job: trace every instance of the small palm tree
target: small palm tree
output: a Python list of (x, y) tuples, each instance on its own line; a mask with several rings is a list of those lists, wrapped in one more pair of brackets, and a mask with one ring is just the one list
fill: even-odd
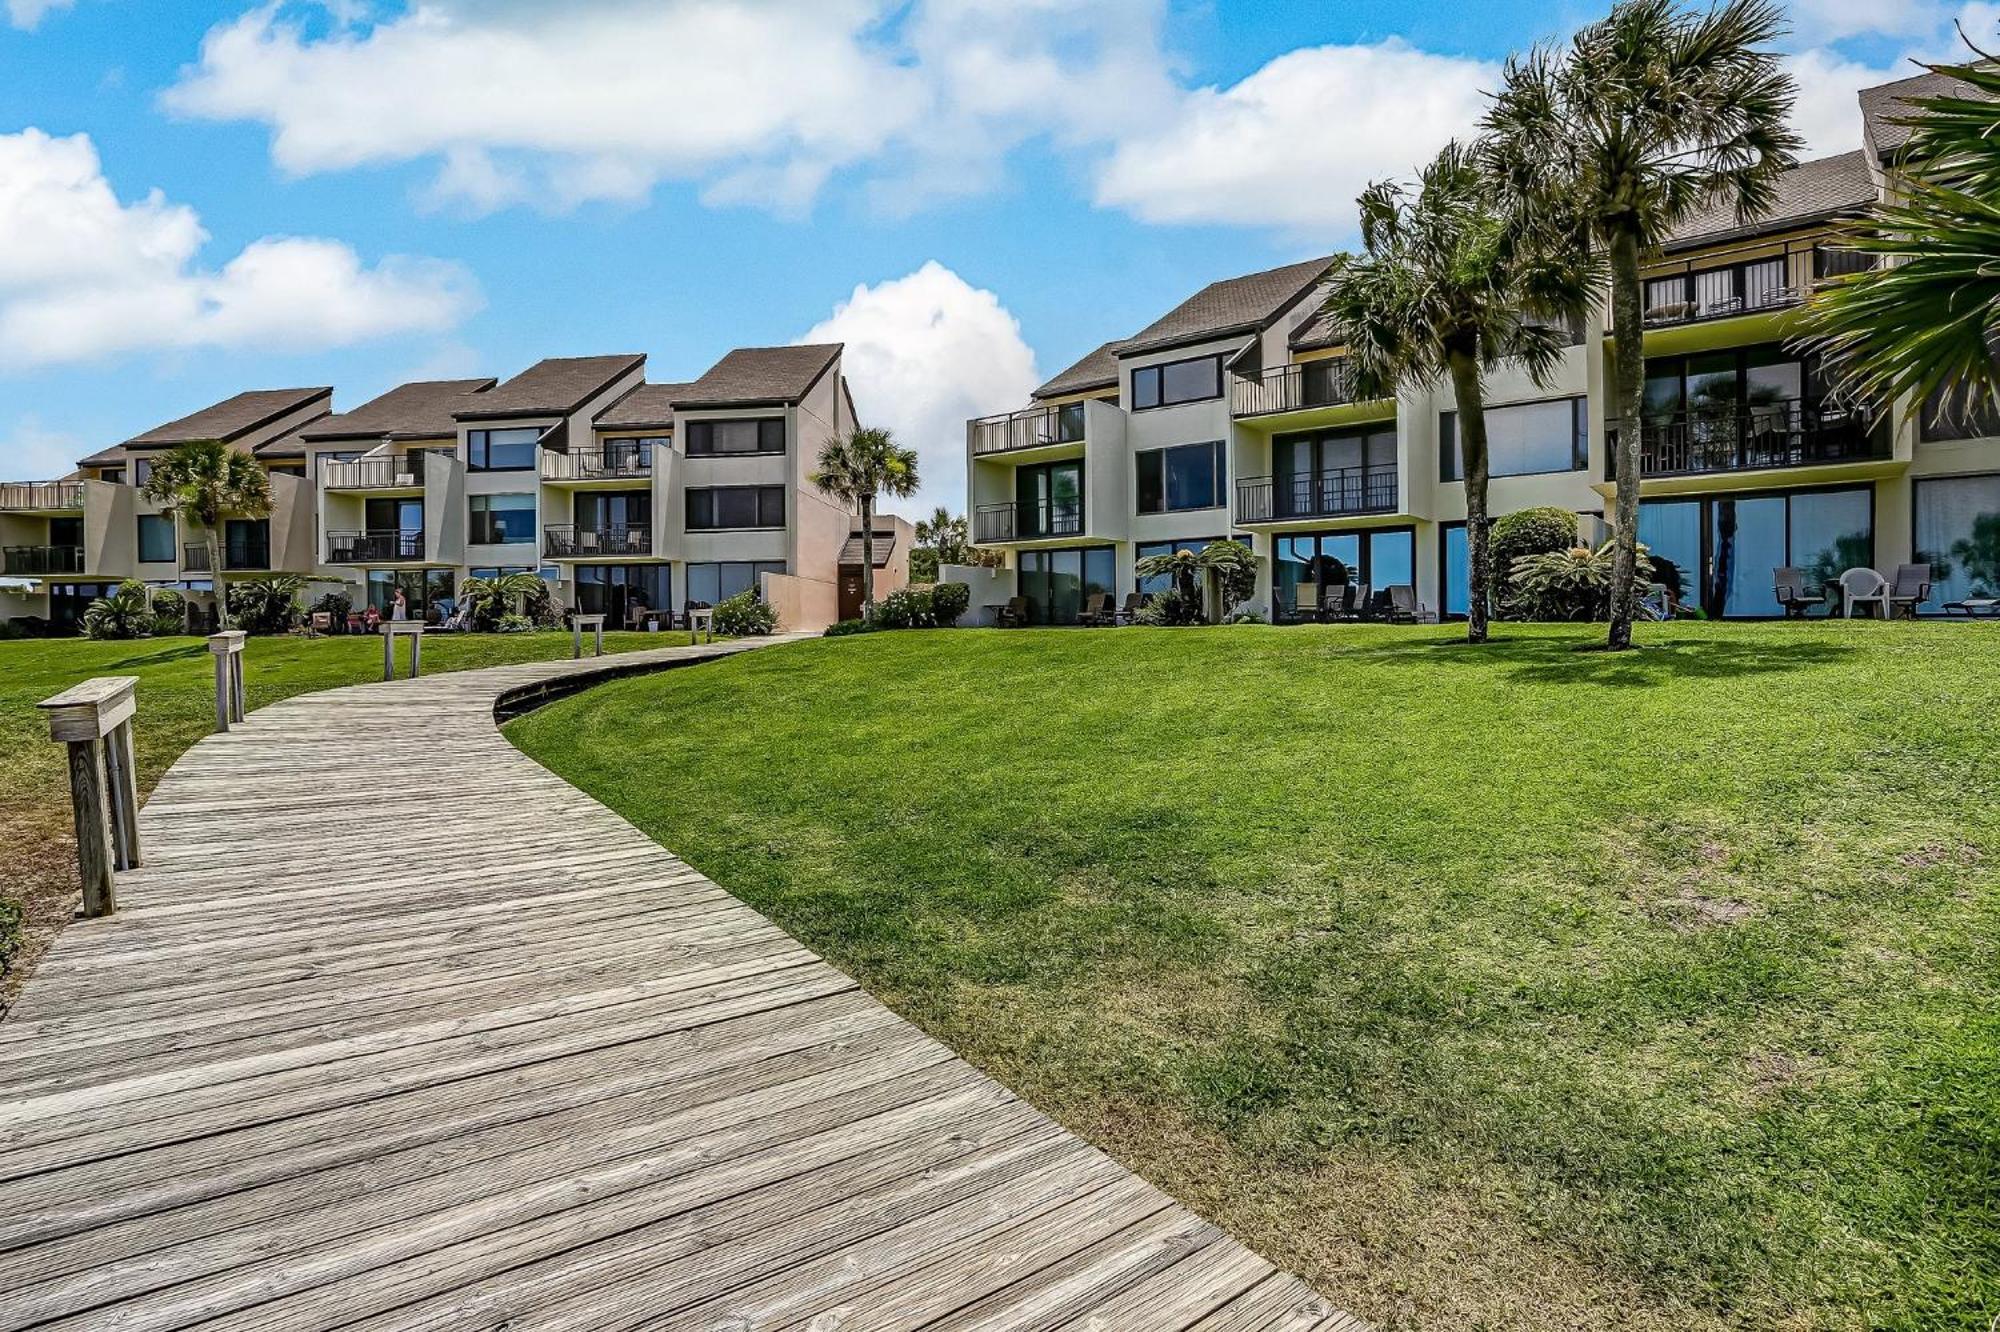
[(967, 520), (962, 516), (953, 515), (948, 508), (937, 506), (929, 519), (919, 520), (915, 525), (915, 533), (918, 543), (936, 551), (939, 564), (963, 564), (969, 552), (970, 540)]
[(816, 469), (807, 478), (822, 494), (855, 508), (860, 516), (862, 532), (862, 596), (864, 616), (873, 617), (873, 518), (877, 496), (886, 495), (902, 498), (912, 495), (919, 486), (917, 452), (896, 444), (888, 429), (858, 428), (846, 436), (829, 438), (819, 452)]
[(1793, 165), (1802, 141), (1787, 125), (1797, 88), (1770, 44), (1785, 32), (1782, 13), (1770, 0), (1728, 0), (1705, 12), (1688, 11), (1676, 0), (1621, 0), (1608, 17), (1577, 32), (1565, 53), (1544, 47), (1508, 62), (1500, 91), (1484, 122), (1489, 168), (1513, 224), (1544, 233), (1550, 241), (1593, 250), (1608, 258), (1616, 342), (1617, 468), (1610, 647), (1629, 648), (1642, 442), (1644, 370), (1640, 265), (1687, 217), (1723, 199), (1745, 220), (1770, 211), (1781, 172)]
[(215, 588), (218, 622), (222, 628), (230, 627), (230, 616), (222, 581), (223, 566), (219, 537), (224, 516), (259, 518), (270, 514), (271, 496), (268, 475), (252, 456), (215, 439), (185, 442), (158, 458), (142, 491), (145, 498), (160, 505), (165, 513), (191, 520), (204, 529), (211, 576)]
[(1931, 71), (1967, 84), (1971, 93), (1911, 100), (1912, 114), (1900, 121), (1912, 130), (1903, 158), (1900, 200), (1874, 207), (1868, 217), (1848, 230), (1852, 248), (1878, 257), (1879, 267), (1834, 280), (1815, 293), (1807, 309), (1803, 346), (1819, 353), (1846, 393), (1883, 408), (1906, 396), (1914, 412), (1935, 393), (1945, 414), (1962, 412), (1975, 394), (1989, 400), (2000, 391), (1992, 350), (2000, 343), (2000, 99), (2000, 70), (1986, 65), (1929, 66)]
[(1548, 255), (1526, 241), (1530, 234), (1507, 226), (1488, 204), (1490, 190), (1472, 151), (1454, 141), (1422, 170), (1414, 199), (1398, 183), (1375, 182), (1359, 198), (1364, 253), (1336, 266), (1322, 311), (1347, 353), (1357, 397), (1391, 397), (1401, 388), (1449, 380), (1453, 389), (1466, 495), (1469, 564), (1468, 643), (1488, 638), (1489, 535), (1487, 530), (1489, 465), (1483, 391), (1484, 376), (1506, 364), (1521, 365), (1539, 386), (1551, 382), (1570, 341), (1565, 326), (1588, 306), (1595, 286), (1584, 252), (1564, 249)]

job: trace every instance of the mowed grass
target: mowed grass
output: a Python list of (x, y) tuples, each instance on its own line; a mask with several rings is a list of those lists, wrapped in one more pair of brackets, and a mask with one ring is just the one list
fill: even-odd
[[(142, 796), (180, 753), (214, 728), (213, 665), (204, 638), (175, 637), (119, 642), (66, 639), (0, 641), (0, 910), (18, 903), (24, 916), (23, 947), (0, 982), (0, 1015), (60, 926), (75, 914), (79, 890), (63, 747), (51, 741), (36, 703), (94, 675), (131, 675), (139, 678), (135, 739)], [(327, 638), (253, 638), (247, 643), (245, 676), (248, 706), (253, 709), (302, 692), (380, 679), (381, 639), (359, 635)], [(427, 638), (423, 669), (428, 673), (570, 656), (573, 639), (564, 631), (518, 635), (443, 635)], [(625, 651), (679, 641), (656, 634), (607, 633), (606, 651)], [(406, 647), (398, 647), (399, 670), (406, 670)]]
[(1809, 624), (1651, 626), (1639, 654), (1579, 653), (1595, 630), (1510, 626), (1477, 651), (1438, 627), (901, 633), (800, 644), (603, 686), (510, 724), (513, 739), (859, 977), (873, 992), (1136, 1169), (1385, 1329), (1978, 1328), (2000, 1315), (2000, 639), (1990, 625)]

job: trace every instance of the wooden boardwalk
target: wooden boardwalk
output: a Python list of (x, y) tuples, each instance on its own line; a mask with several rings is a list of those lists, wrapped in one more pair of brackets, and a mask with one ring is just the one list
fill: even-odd
[[(66, 930), (0, 1032), (0, 1328), (103, 1332), (377, 1330), (750, 1329), (1360, 1329), (1307, 1288), (1174, 1203), (886, 1010), (840, 973), (619, 818), (513, 749), (493, 724), (496, 699), (597, 666), (563, 661), (332, 690), (276, 704), (183, 755), (142, 812), (147, 864), (120, 876), (121, 914)], [(604, 663), (651, 668), (741, 648), (651, 650)]]

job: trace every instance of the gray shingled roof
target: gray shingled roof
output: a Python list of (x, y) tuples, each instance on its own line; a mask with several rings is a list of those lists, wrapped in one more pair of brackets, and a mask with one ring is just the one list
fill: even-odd
[(706, 408), (751, 404), (794, 403), (801, 399), (844, 349), (841, 343), (734, 349), (694, 382), (681, 388), (671, 399), (674, 407)]
[(1321, 279), (1336, 260), (1333, 255), (1212, 283), (1127, 341), (1119, 354), (1126, 356), (1262, 328)]
[[(874, 567), (879, 569), (887, 566), (894, 547), (896, 532), (895, 527), (877, 527), (875, 532), (874, 553)], [(855, 531), (850, 534), (838, 555), (838, 563), (844, 565), (859, 565), (863, 557), (862, 533)]]
[(476, 406), (475, 398), (495, 385), (496, 379), (488, 378), (413, 382), (400, 385), (350, 411), (323, 418), (299, 432), (306, 440), (335, 439), (384, 439), (437, 438), (456, 435), (455, 412)]
[(594, 424), (598, 429), (669, 428), (673, 421), (672, 404), (675, 396), (688, 388), (687, 384), (643, 384), (635, 388), (608, 407), (595, 418)]
[(1877, 194), (1863, 151), (1856, 151), (1802, 163), (1781, 174), (1773, 207), (1768, 213), (1744, 223), (1739, 221), (1732, 203), (1718, 200), (1677, 227), (1663, 248), (1668, 251), (1779, 230), (1848, 213), (1876, 200)]
[(293, 412), (319, 398), (330, 399), (334, 389), (325, 386), (247, 391), (171, 422), (153, 428), (126, 440), (124, 447), (148, 448), (169, 447), (194, 440), (215, 439), (232, 441)]
[(1332, 318), (1321, 313), (1302, 321), (1289, 336), (1289, 345), (1294, 351), (1321, 350), (1336, 345)]
[(644, 354), (545, 359), (480, 396), (476, 405), (462, 408), (454, 414), (461, 420), (505, 416), (567, 415), (625, 374), (644, 364)]
[(304, 433), (321, 422), (330, 419), (330, 413), (316, 418), (302, 427), (256, 447), (253, 452), (257, 458), (266, 460), (281, 459), (304, 459), (306, 450)]
[(1034, 390), (1031, 396), (1038, 399), (1068, 395), (1118, 384), (1117, 354), (1130, 340), (1118, 339), (1103, 344)]
[(1949, 76), (1927, 72), (1913, 77), (1860, 90), (1858, 96), (1867, 136), (1879, 155), (1885, 159), (1905, 147), (1910, 136), (1910, 128), (1894, 121), (1912, 115), (1916, 109), (1907, 104), (1908, 100), (1952, 96), (1981, 96), (1972, 86)]

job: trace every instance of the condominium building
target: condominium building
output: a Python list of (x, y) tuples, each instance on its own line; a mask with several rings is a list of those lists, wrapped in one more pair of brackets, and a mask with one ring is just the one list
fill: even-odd
[[(1006, 569), (980, 582), (975, 607), (987, 615), (1019, 595), (1037, 622), (1072, 622), (1088, 594), (1150, 591), (1132, 568), (1145, 555), (1232, 535), (1252, 548), (1260, 574), (1249, 610), (1293, 619), (1300, 586), (1329, 555), (1374, 590), (1407, 583), (1431, 614), (1462, 615), (1468, 606), (1464, 488), (1449, 385), (1407, 389), (1393, 399), (1359, 399), (1343, 351), (1319, 316), (1331, 256), (1210, 284), (1143, 330), (1100, 347), (1035, 390), (1026, 408), (968, 422), (966, 463), (975, 542), (1004, 553)], [(1688, 220), (1645, 268), (1646, 434), (1638, 537), (1680, 576), (1683, 600), (1721, 617), (1775, 616), (1774, 569), (1796, 566), (1814, 583), (1850, 567), (1929, 561), (1937, 591), (1925, 609), (1996, 587), (2000, 565), (2000, 415), (1940, 422), (1935, 411), (1867, 414), (1833, 396), (1816, 360), (1790, 346), (1812, 286), (1863, 261), (1836, 244), (1835, 225), (1893, 190), (1903, 98), (1934, 92), (1929, 74), (1861, 93), (1865, 149), (1804, 163), (1784, 174), (1769, 214), (1744, 225), (1724, 206)], [(1492, 514), (1552, 505), (1577, 512), (1584, 541), (1602, 540), (1615, 482), (1612, 352), (1623, 331), (1594, 316), (1579, 327), (1549, 384), (1507, 369), (1486, 382)]]
[[(0, 487), (0, 532), (6, 548), (0, 615), (73, 623), (87, 603), (125, 577), (178, 587), (205, 603), (213, 587), (204, 544), (137, 497), (150, 454), (186, 439), (219, 438), (254, 455), (272, 474), (271, 516), (225, 520), (223, 575), (289, 571), (386, 614), (400, 591), (411, 616), (444, 617), (467, 577), (534, 571), (551, 582), (560, 605), (609, 616), (618, 624), (757, 589), (791, 629), (822, 627), (841, 615), (853, 516), (809, 483), (823, 441), (856, 425), (838, 344), (736, 349), (692, 381), (648, 384), (643, 354), (545, 359), (506, 381), (484, 378), (407, 383), (337, 415), (327, 388), (247, 393), (84, 460), (75, 478)], [(887, 523), (878, 537), (878, 594), (901, 583), (908, 559), (908, 527)]]

